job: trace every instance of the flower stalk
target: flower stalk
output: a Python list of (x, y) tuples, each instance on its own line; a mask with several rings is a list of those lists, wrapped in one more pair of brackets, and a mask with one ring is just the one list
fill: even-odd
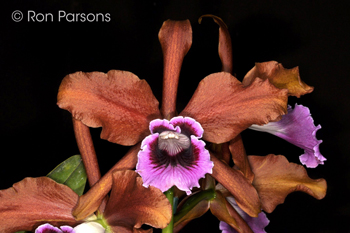
[(174, 204), (174, 191), (172, 186), (169, 190), (164, 193), (167, 199), (169, 200), (170, 204), (172, 207), (173, 208), (171, 221), (170, 222), (167, 227), (162, 230), (162, 233), (173, 233), (174, 223), (174, 208), (175, 208), (173, 204)]

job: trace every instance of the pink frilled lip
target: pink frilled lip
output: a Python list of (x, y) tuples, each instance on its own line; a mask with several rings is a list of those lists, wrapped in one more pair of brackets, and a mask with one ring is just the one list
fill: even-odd
[[(210, 154), (205, 148), (205, 142), (199, 139), (203, 134), (203, 129), (200, 124), (190, 117), (185, 117), (179, 116), (171, 119), (170, 121), (157, 119), (150, 122), (150, 127), (151, 135), (147, 136), (142, 142), (141, 149), (138, 154), (138, 162), (136, 166), (136, 172), (139, 173), (143, 180), (143, 184), (146, 188), (150, 185), (158, 188), (164, 192), (171, 188), (173, 186), (177, 186), (180, 190), (184, 191), (189, 195), (193, 187), (199, 187), (199, 179), (204, 177), (206, 173), (211, 174), (214, 165), (212, 161), (210, 161)], [(168, 154), (160, 152), (158, 148), (158, 140), (159, 134), (164, 131), (172, 131), (186, 135), (190, 138), (191, 144), (188, 153), (184, 153), (176, 155), (176, 159), (172, 158), (165, 158)], [(168, 161), (171, 160), (172, 162), (164, 163), (164, 161)]]
[(251, 129), (259, 131), (267, 132), (279, 137), (303, 149), (304, 149), (304, 153), (299, 157), (302, 164), (303, 164), (310, 168), (316, 168), (319, 164), (323, 164), (326, 159), (319, 151), (319, 146), (323, 141), (316, 138), (316, 133), (321, 127), (320, 125), (316, 126), (308, 108), (304, 106), (296, 104), (294, 109), (290, 106), (288, 106), (288, 114), (284, 115), (280, 121), (274, 122), (270, 122), (264, 126), (253, 125), (249, 128)]
[(40, 225), (35, 231), (35, 233), (75, 233), (74, 229), (72, 227), (68, 226), (62, 226), (59, 228), (53, 226), (47, 223), (46, 224)]

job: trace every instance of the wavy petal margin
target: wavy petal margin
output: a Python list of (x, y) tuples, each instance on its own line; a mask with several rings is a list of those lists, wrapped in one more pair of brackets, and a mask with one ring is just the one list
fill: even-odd
[(241, 132), (253, 124), (257, 124), (261, 125), (273, 121), (279, 120), (283, 114), (287, 113), (287, 90), (281, 90), (270, 84), (268, 80), (264, 81), (257, 79), (250, 85), (245, 88), (235, 77), (228, 73), (224, 72), (210, 74), (200, 82), (197, 89), (187, 106), (179, 115), (184, 116), (188, 116), (193, 118), (200, 123), (204, 130), (203, 139), (218, 144), (227, 142), (236, 137)]
[(288, 94), (292, 96), (300, 97), (302, 95), (313, 92), (314, 87), (309, 86), (300, 79), (299, 68), (297, 67), (290, 69), (286, 69), (279, 63), (275, 61), (268, 61), (270, 62), (256, 63), (254, 67), (247, 73), (242, 82), (245, 86), (249, 85), (258, 77), (264, 80), (267, 79), (274, 85), (278, 88), (283, 89), (288, 89)]
[(26, 178), (19, 182), (14, 184), (13, 187), (0, 191), (0, 217), (1, 221), (0, 228), (0, 232), (14, 232), (22, 230), (33, 231), (39, 226), (46, 223), (49, 223), (55, 226), (69, 225), (73, 226), (79, 223), (74, 218), (71, 213), (78, 200), (78, 195), (67, 186), (57, 183), (53, 180), (47, 177), (42, 177), (38, 178)]
[(297, 191), (302, 191), (312, 196), (317, 199), (322, 199), (326, 195), (327, 185), (326, 181), (323, 179), (312, 179), (308, 177), (306, 170), (303, 166), (288, 162), (288, 161), (283, 155), (273, 155), (272, 154), (265, 156), (248, 156), (252, 169), (255, 175), (253, 185), (258, 192), (262, 205), (262, 209), (270, 214), (275, 209), (278, 204), (282, 204), (289, 193)]
[(90, 127), (102, 127), (101, 138), (121, 145), (130, 146), (135, 144), (140, 141), (150, 133), (148, 127), (150, 121), (156, 118), (160, 118), (160, 113), (158, 107), (159, 103), (152, 93), (151, 89), (145, 80), (141, 80), (135, 75), (128, 71), (110, 70), (107, 74), (100, 72), (93, 72), (89, 73), (77, 72), (66, 76), (61, 83), (57, 97), (58, 101), (58, 106), (71, 112), (73, 117)]
[(72, 227), (68, 226), (63, 226), (59, 228), (55, 227), (50, 224), (46, 223), (47, 224), (40, 225), (35, 231), (35, 233), (76, 233), (73, 229)]
[(319, 150), (319, 146), (322, 142), (322, 140), (317, 140), (316, 133), (321, 127), (320, 125), (316, 126), (314, 124), (313, 118), (311, 117), (310, 110), (306, 107), (296, 104), (294, 109), (290, 106), (288, 106), (288, 114), (284, 115), (280, 121), (276, 122), (271, 122), (263, 126), (253, 125), (249, 128), (251, 129), (259, 131), (267, 132), (284, 139), (292, 144), (304, 149), (304, 154), (299, 157), (302, 164), (306, 165), (309, 168), (315, 168), (320, 164), (324, 164), (326, 158), (322, 156)]
[[(142, 184), (142, 179), (138, 176), (136, 172), (129, 170), (125, 170), (123, 171), (115, 171), (113, 174), (113, 185), (110, 198), (105, 209), (104, 216), (109, 226), (113, 229), (123, 229), (127, 232), (133, 232), (133, 230), (139, 228), (144, 224), (152, 226), (156, 228), (166, 228), (172, 217), (172, 207), (164, 194), (158, 189), (153, 187), (145, 188)], [(116, 233), (120, 231), (112, 231)]]

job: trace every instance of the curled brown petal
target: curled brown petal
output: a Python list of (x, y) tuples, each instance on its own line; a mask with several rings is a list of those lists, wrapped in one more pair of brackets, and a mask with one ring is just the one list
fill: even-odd
[(123, 145), (133, 145), (140, 141), (150, 133), (148, 128), (150, 121), (156, 118), (160, 118), (160, 113), (158, 107), (158, 102), (154, 96), (149, 86), (145, 80), (141, 80), (134, 74), (125, 71), (111, 70), (107, 74), (100, 72), (94, 72), (88, 73), (78, 72), (66, 76), (61, 83), (58, 94), (58, 106), (71, 112), (73, 117), (90, 127), (102, 127), (101, 138)]
[(252, 217), (257, 217), (261, 210), (261, 205), (258, 194), (256, 190), (251, 183), (247, 181), (245, 177), (238, 171), (229, 167), (224, 163), (219, 160), (213, 155), (211, 155), (211, 159), (214, 163), (213, 171), (212, 176), (228, 190), (234, 197), (237, 203), (242, 210)]
[(164, 194), (158, 189), (151, 186), (148, 188), (143, 187), (142, 179), (136, 172), (129, 170), (125, 170), (123, 171), (115, 171), (113, 174), (113, 185), (110, 198), (105, 210), (104, 217), (110, 226), (122, 226), (129, 229), (131, 233), (134, 228), (139, 228), (144, 224), (146, 224), (158, 228), (165, 228), (172, 218), (172, 207)]
[(271, 154), (267, 156), (248, 156), (248, 158), (255, 176), (253, 183), (259, 194), (262, 204), (262, 209), (269, 213), (270, 213), (275, 209), (278, 204), (282, 204), (289, 193), (297, 191), (302, 191), (318, 199), (322, 199), (326, 195), (327, 184), (324, 179), (312, 179), (308, 177), (306, 170), (303, 166), (289, 162), (283, 155), (273, 155)]
[(242, 131), (254, 124), (262, 125), (272, 121), (279, 120), (283, 114), (287, 113), (287, 90), (281, 90), (275, 87), (266, 80), (264, 81), (258, 78), (253, 83), (245, 88), (235, 77), (228, 73), (224, 72), (210, 74), (200, 82), (187, 107), (179, 114), (183, 116), (189, 116), (195, 119), (201, 124), (204, 130), (203, 139), (217, 144), (227, 142), (233, 139)]
[(230, 73), (232, 73), (233, 68), (232, 61), (232, 47), (231, 38), (227, 27), (223, 20), (215, 15), (207, 14), (208, 15), (204, 15), (199, 18), (199, 23), (201, 23), (203, 17), (209, 17), (213, 19), (220, 27), (219, 28), (219, 44), (218, 48), (219, 56), (221, 60), (222, 64), (222, 71)]
[(13, 185), (13, 187), (0, 191), (0, 217), (1, 221), (0, 228), (0, 232), (14, 232), (22, 230), (33, 231), (40, 225), (45, 223), (49, 223), (56, 226), (65, 225), (69, 225), (73, 226), (78, 223), (71, 214), (71, 212), (78, 199), (78, 195), (68, 187), (64, 185), (56, 183), (55, 181), (47, 177), (41, 177), (39, 178), (27, 178)]
[(78, 220), (84, 219), (94, 213), (98, 209), (101, 204), (103, 200), (112, 188), (112, 175), (114, 170), (134, 169), (137, 162), (137, 154), (140, 149), (140, 142), (138, 144), (132, 147), (125, 156), (116, 163), (97, 183), (93, 186), (91, 188), (88, 192), (81, 196), (80, 196), (77, 204), (72, 212), (74, 217)]
[(164, 59), (164, 69), (163, 86), (162, 103), (161, 112), (164, 118), (169, 120), (175, 115), (176, 111), (176, 100), (179, 78), (181, 67), (184, 57), (190, 49), (192, 42), (192, 29), (189, 20), (181, 21), (176, 21), (168, 20), (163, 23), (158, 36), (162, 47)]
[(221, 221), (223, 221), (230, 225), (233, 228), (238, 232), (245, 233), (253, 233), (251, 229), (243, 219), (226, 199), (223, 194), (220, 193), (220, 191), (216, 191), (216, 197), (212, 200), (210, 202), (210, 209), (213, 214), (214, 215)]
[(268, 61), (270, 62), (256, 63), (254, 67), (247, 73), (242, 82), (246, 86), (251, 83), (258, 77), (264, 80), (269, 79), (272, 84), (281, 89), (288, 89), (288, 94), (292, 96), (300, 97), (302, 95), (312, 92), (314, 88), (309, 86), (300, 79), (299, 68), (297, 67), (290, 69), (286, 69), (279, 63), (275, 61)]
[(251, 169), (245, 149), (243, 143), (241, 135), (237, 135), (234, 139), (230, 141), (229, 145), (229, 149), (232, 155), (232, 156), (235, 166), (237, 166), (239, 170), (241, 170), (246, 178), (251, 182), (253, 182), (254, 174)]

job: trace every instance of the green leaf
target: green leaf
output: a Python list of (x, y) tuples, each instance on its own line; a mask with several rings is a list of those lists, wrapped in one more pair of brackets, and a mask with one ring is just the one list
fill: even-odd
[(46, 176), (54, 180), (59, 183), (64, 184), (71, 188), (74, 192), (78, 194), (79, 196), (83, 194), (87, 178), (86, 172), (80, 155), (74, 155), (61, 163)]

